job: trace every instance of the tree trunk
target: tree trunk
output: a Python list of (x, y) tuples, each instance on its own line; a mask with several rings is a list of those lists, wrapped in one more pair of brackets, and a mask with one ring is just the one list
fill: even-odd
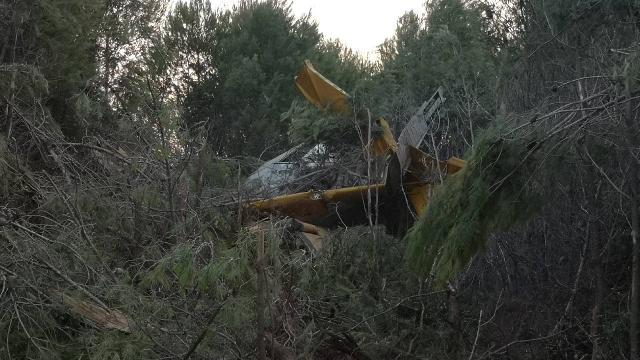
[(207, 145), (205, 141), (205, 144), (198, 153), (197, 165), (196, 182), (195, 187), (196, 203), (199, 207), (200, 199), (202, 195), (204, 178), (204, 170), (206, 165), (207, 155)]
[(112, 68), (111, 65), (111, 37), (108, 33), (105, 37), (105, 46), (103, 52), (104, 61), (103, 90), (106, 98), (108, 99), (110, 91), (111, 75)]

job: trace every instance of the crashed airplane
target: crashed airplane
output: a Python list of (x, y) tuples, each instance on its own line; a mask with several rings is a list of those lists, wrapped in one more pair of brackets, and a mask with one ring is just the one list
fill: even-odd
[[(377, 223), (383, 224), (389, 233), (402, 236), (420, 215), (425, 212), (431, 190), (444, 176), (454, 174), (463, 168), (465, 162), (455, 156), (442, 161), (421, 151), (419, 147), (431, 127), (431, 120), (445, 100), (441, 87), (432, 97), (421, 105), (408, 122), (396, 140), (386, 120), (381, 117), (375, 120), (377, 128), (381, 129), (366, 147), (370, 160), (385, 164), (385, 170), (379, 180), (369, 178), (365, 185), (303, 192), (273, 196), (278, 188), (295, 178), (300, 167), (290, 157), (301, 149), (302, 145), (298, 145), (264, 164), (248, 178), (248, 184), (260, 184), (271, 197), (248, 203), (249, 209), (260, 214), (271, 214), (291, 217), (294, 221), (296, 230), (300, 231), (308, 247), (314, 252), (320, 252), (328, 230), (339, 227)], [(347, 116), (353, 115), (349, 95), (314, 69), (313, 65), (307, 60), (295, 80), (296, 87), (308, 101), (320, 109)], [(326, 153), (327, 149), (323, 144), (317, 144), (301, 158), (307, 160), (319, 153)]]

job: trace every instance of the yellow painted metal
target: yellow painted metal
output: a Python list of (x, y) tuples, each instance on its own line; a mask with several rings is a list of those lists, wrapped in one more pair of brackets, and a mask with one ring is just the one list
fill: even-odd
[(435, 170), (439, 170), (446, 174), (454, 174), (463, 168), (465, 164), (465, 161), (456, 157), (452, 157), (445, 161), (441, 160), (439, 162), (435, 158), (412, 146), (409, 146), (410, 162), (408, 169), (408, 174), (422, 174), (426, 172), (432, 172)]
[[(350, 96), (343, 90), (326, 78), (315, 69), (309, 60), (305, 60), (303, 67), (298, 74), (295, 79), (296, 86), (309, 102), (321, 109), (327, 109), (340, 114), (349, 115), (351, 112), (349, 101)], [(378, 118), (377, 123), (382, 129), (382, 135), (373, 139), (370, 147), (373, 155), (378, 156), (397, 151), (398, 145), (387, 121), (383, 118)]]
[(326, 238), (326, 236), (317, 235), (317, 234), (303, 232), (301, 235), (302, 235), (304, 241), (309, 249), (311, 249), (313, 253), (318, 254), (321, 252), (324, 246), (324, 241)]
[(384, 155), (390, 153), (394, 153), (398, 150), (398, 145), (388, 123), (384, 118), (380, 117), (376, 123), (382, 128), (382, 135), (377, 137), (372, 140), (371, 151), (374, 156), (379, 156)]
[(430, 190), (432, 185), (424, 183), (419, 183), (415, 184), (408, 184), (406, 187), (406, 192), (410, 201), (414, 208), (418, 216), (422, 216), (425, 212), (427, 207), (429, 195)]
[(454, 173), (460, 170), (465, 166), (466, 162), (465, 160), (456, 157), (452, 157), (447, 160), (448, 167), (449, 166), (450, 167), (449, 172), (450, 173)]
[[(366, 198), (368, 191), (383, 191), (385, 184), (376, 184), (370, 186), (366, 185), (321, 191), (311, 191), (274, 197), (269, 199), (251, 202), (250, 206), (259, 211), (276, 212), (303, 221), (311, 221), (329, 214), (329, 203), (360, 201)], [(426, 172), (431, 172), (438, 168), (442, 171), (451, 174), (458, 172), (466, 164), (463, 160), (453, 157), (445, 161), (439, 161), (416, 148), (411, 147), (411, 164), (404, 180), (404, 184), (407, 195), (417, 214), (422, 216), (426, 209), (430, 190), (433, 185), (424, 182), (420, 175)]]
[(305, 60), (304, 65), (298, 74), (295, 79), (296, 86), (309, 102), (321, 109), (329, 109), (337, 113), (346, 114), (351, 114), (351, 109), (349, 102), (349, 96), (347, 93), (327, 79), (315, 69), (309, 60)]
[(321, 236), (326, 236), (327, 234), (327, 230), (322, 227), (318, 226), (308, 223), (303, 222), (299, 222), (302, 226), (302, 232)]
[(410, 159), (410, 163), (404, 178), (406, 192), (418, 216), (422, 216), (426, 210), (431, 189), (433, 185), (425, 182), (423, 176), (431, 174), (435, 171), (441, 171), (445, 174), (451, 175), (462, 169), (465, 165), (465, 161), (456, 157), (452, 157), (445, 161), (441, 160), (439, 162), (433, 157), (412, 146), (409, 146)]
[(328, 232), (325, 228), (308, 223), (297, 221), (302, 227), (301, 234), (303, 240), (312, 251), (316, 254), (320, 253), (324, 246), (324, 242), (328, 239)]
[[(343, 201), (348, 202), (365, 200), (368, 191), (383, 191), (385, 184), (376, 184), (321, 191), (311, 191), (280, 196), (268, 199), (251, 202), (249, 206), (258, 211), (279, 213), (296, 219), (302, 222), (314, 220), (329, 214), (329, 204)], [(439, 170), (446, 174), (453, 174), (464, 168), (465, 160), (453, 157), (445, 161), (440, 161), (416, 148), (409, 145), (410, 163), (403, 180), (405, 191), (410, 201), (419, 216), (423, 215), (426, 210), (430, 191), (433, 185), (425, 182), (424, 175)], [(340, 114), (350, 115), (352, 111), (349, 102), (349, 95), (318, 72), (313, 66), (309, 60), (305, 60), (304, 65), (295, 79), (296, 86), (309, 102), (322, 109), (327, 109)], [(388, 123), (384, 118), (378, 118), (377, 123), (382, 129), (382, 134), (373, 139), (368, 148), (374, 156), (397, 153), (399, 147)], [(315, 244), (324, 236), (323, 229), (311, 224), (303, 224), (303, 234)]]
[(268, 199), (256, 201), (249, 203), (251, 207), (259, 211), (272, 212), (277, 212), (302, 221), (309, 221), (328, 214), (329, 210), (328, 204), (343, 201), (360, 201), (365, 198), (368, 190), (375, 191), (383, 190), (384, 184), (376, 184), (369, 186), (366, 185), (321, 191), (312, 191), (280, 196)]
[(370, 186), (366, 185), (336, 189), (328, 190), (322, 192), (324, 199), (329, 202), (343, 201), (347, 200), (360, 199), (367, 194), (368, 190), (371, 189), (371, 191), (382, 190), (385, 184), (375, 184)]
[(287, 195), (279, 196), (273, 198), (257, 201), (250, 203), (250, 206), (259, 211), (274, 212), (280, 213), (297, 219), (301, 221), (308, 221), (311, 219), (323, 216), (328, 214), (328, 209), (324, 201), (318, 196), (316, 192), (311, 191)]

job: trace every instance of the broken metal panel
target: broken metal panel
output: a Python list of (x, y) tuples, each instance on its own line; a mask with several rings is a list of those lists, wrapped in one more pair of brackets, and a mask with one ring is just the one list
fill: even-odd
[(301, 231), (306, 233), (318, 235), (323, 236), (327, 234), (327, 232), (324, 228), (308, 223), (297, 221), (300, 223), (301, 227)]
[(302, 156), (301, 161), (307, 169), (315, 169), (319, 168), (323, 165), (332, 164), (334, 159), (326, 145), (322, 143), (314, 145), (306, 154)]
[(346, 114), (351, 114), (351, 109), (349, 103), (349, 96), (347, 93), (327, 79), (321, 74), (317, 72), (309, 60), (305, 60), (303, 67), (295, 79), (296, 86), (309, 102), (321, 109), (329, 109), (337, 113)]
[(323, 236), (315, 234), (303, 232), (301, 234), (301, 238), (303, 242), (311, 251), (315, 255), (319, 255), (322, 250), (324, 246), (324, 240)]
[(325, 228), (312, 224), (304, 222), (291, 218), (286, 226), (286, 230), (291, 233), (296, 235), (301, 241), (314, 255), (318, 255), (328, 240), (328, 232)]
[[(409, 165), (410, 161), (409, 147), (412, 146), (418, 148), (431, 127), (432, 122), (430, 120), (440, 106), (446, 100), (443, 96), (443, 89), (440, 87), (429, 100), (424, 102), (413, 115), (401, 133), (398, 139), (398, 155), (402, 169), (406, 170)], [(426, 113), (424, 111), (428, 109)]]
[(276, 195), (286, 186), (297, 180), (306, 171), (318, 169), (324, 166), (329, 165), (334, 161), (325, 144), (318, 144), (312, 147), (305, 154), (301, 156), (299, 150), (303, 148), (303, 143), (292, 148), (272, 159), (266, 162), (248, 177), (245, 183), (248, 189), (261, 191), (262, 195), (268, 195), (272, 196)]
[(285, 161), (287, 159), (293, 154), (301, 148), (303, 144), (299, 144), (263, 164), (253, 173), (248, 177), (245, 183), (246, 185), (251, 186), (263, 187), (267, 189), (272, 189), (282, 185), (291, 180), (295, 175), (295, 165), (293, 162)]
[(328, 239), (328, 232), (325, 228), (308, 223), (300, 222), (302, 232), (301, 230), (302, 239), (305, 244), (314, 254), (314, 255), (318, 255), (322, 250), (325, 244)]

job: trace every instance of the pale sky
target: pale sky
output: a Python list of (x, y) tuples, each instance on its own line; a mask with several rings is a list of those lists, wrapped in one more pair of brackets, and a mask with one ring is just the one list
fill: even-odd
[[(326, 37), (339, 39), (342, 43), (372, 60), (377, 59), (376, 47), (394, 34), (398, 18), (406, 12), (413, 10), (419, 14), (423, 13), (424, 0), (295, 0), (291, 0), (293, 13), (300, 17), (310, 11), (317, 22), (320, 30)], [(214, 8), (230, 6), (237, 2), (233, 0), (210, 0)]]

